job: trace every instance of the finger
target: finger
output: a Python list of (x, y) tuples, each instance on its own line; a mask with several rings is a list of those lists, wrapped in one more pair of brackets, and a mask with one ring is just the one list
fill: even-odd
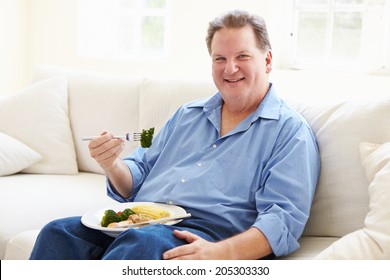
[(196, 247), (192, 243), (202, 238), (200, 238), (200, 237), (195, 234), (192, 233), (187, 231), (174, 230), (174, 234), (177, 238), (182, 239), (189, 243), (190, 244), (180, 246), (167, 251), (163, 254), (163, 258), (166, 259), (192, 259), (190, 256), (194, 254), (196, 251)]
[(199, 236), (196, 235), (190, 232), (186, 231), (184, 231), (174, 230), (174, 234), (177, 238), (182, 239), (188, 242), (189, 243), (191, 243), (199, 239)]
[(118, 160), (120, 155), (124, 148), (124, 144), (122, 144), (122, 145), (114, 149), (112, 149), (106, 152), (105, 153), (94, 158), (103, 169), (106, 172), (110, 171), (110, 170), (116, 166), (115, 162)]
[(104, 161), (109, 160), (109, 159), (114, 157), (118, 157), (123, 150), (124, 149), (124, 145), (125, 144), (120, 141), (114, 140), (111, 141), (104, 144), (98, 148), (91, 151), (91, 156), (96, 159), (94, 160), (100, 161)]
[(93, 158), (103, 167), (111, 165), (124, 149), (124, 143), (115, 139), (116, 140), (113, 140), (103, 144), (97, 148), (90, 150), (91, 157)]
[(167, 260), (171, 260), (176, 259), (176, 260), (180, 259), (184, 259), (185, 257), (190, 255), (194, 253), (195, 252), (191, 244), (186, 244), (188, 245), (184, 245), (174, 248), (163, 253), (163, 259)]
[(113, 140), (113, 136), (109, 133), (105, 131), (101, 134), (101, 135), (95, 138), (90, 141), (88, 147), (90, 150), (93, 149), (94, 149), (111, 140), (112, 138)]
[(89, 148), (91, 156), (98, 156), (117, 147), (120, 147), (124, 145), (124, 139), (113, 138), (107, 134), (100, 136), (90, 141)]
[(116, 146), (115, 146), (104, 152), (97, 157), (99, 161), (105, 161), (110, 160), (119, 156), (123, 149), (123, 145), (121, 144)]

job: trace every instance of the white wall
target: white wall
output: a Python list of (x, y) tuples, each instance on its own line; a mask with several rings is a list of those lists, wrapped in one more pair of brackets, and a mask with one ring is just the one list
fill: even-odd
[(149, 75), (167, 77), (181, 76), (186, 77), (210, 77), (210, 63), (205, 42), (205, 38), (208, 22), (223, 11), (235, 8), (243, 8), (267, 14), (269, 0), (263, 1), (244, 0), (240, 1), (232, 0), (223, 0), (221, 5), (210, 7), (210, 0), (173, 0), (172, 23), (170, 33), (172, 40), (171, 49), (166, 60), (162, 61), (144, 61), (82, 58), (77, 55), (77, 0), (31, 0), (30, 11), (31, 23), (29, 27), (30, 53), (30, 59), (28, 67), (41, 63), (56, 64), (94, 70), (123, 75)]
[(0, 94), (17, 90), (28, 84), (31, 77), (31, 72), (35, 64), (54, 64), (104, 72), (121, 75), (143, 75), (165, 77), (177, 77), (206, 79), (210, 78), (210, 63), (205, 42), (205, 38), (208, 22), (214, 17), (227, 10), (241, 8), (262, 14), (266, 18), (269, 11), (270, 0), (261, 1), (245, 0), (222, 0), (223, 5), (214, 5), (210, 7), (210, 0), (172, 0), (173, 6), (171, 32), (172, 44), (167, 59), (163, 61), (145, 61), (83, 58), (77, 55), (77, 0), (0, 0), (0, 33), (2, 42), (7, 42), (0, 44)]
[[(172, 40), (171, 49), (165, 61), (144, 61), (82, 58), (77, 55), (77, 0), (0, 0), (0, 94), (12, 92), (20, 89), (29, 83), (34, 65), (39, 64), (53, 64), (121, 75), (134, 75), (168, 77), (172, 78), (176, 77), (190, 79), (211, 79), (210, 60), (205, 43), (206, 29), (210, 20), (224, 11), (234, 9), (245, 9), (263, 16), (267, 22), (274, 51), (274, 69), (283, 66), (279, 62), (278, 49), (286, 45), (282, 40), (281, 31), (278, 27), (284, 18), (283, 12), (287, 3), (283, 0), (239, 0), (218, 0), (224, 4), (216, 5), (209, 5), (218, 1), (214, 0), (172, 0), (172, 24), (170, 29)], [(275, 80), (279, 77), (275, 72)], [(386, 80), (390, 79), (388, 75)]]
[(27, 12), (27, 0), (0, 0), (0, 80), (0, 94), (7, 94), (18, 90), (26, 83), (27, 79), (25, 68), (25, 65), (27, 61), (27, 53), (28, 43), (26, 39), (26, 22), (28, 17)]

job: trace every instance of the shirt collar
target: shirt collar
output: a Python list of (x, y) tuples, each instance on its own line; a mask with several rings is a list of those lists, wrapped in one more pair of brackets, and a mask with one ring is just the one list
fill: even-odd
[[(258, 118), (271, 119), (278, 120), (280, 115), (280, 108), (282, 104), (282, 100), (278, 97), (273, 85), (270, 82), (270, 86), (268, 91), (256, 110), (252, 115), (251, 122), (255, 122)], [(207, 115), (211, 114), (214, 110), (218, 109), (220, 110), (222, 103), (222, 98), (219, 92), (213, 96), (206, 99), (199, 100), (191, 103), (188, 107), (190, 108), (197, 107), (201, 107), (206, 114)]]
[(270, 86), (268, 91), (259, 105), (257, 109), (254, 113), (253, 116), (252, 121), (254, 121), (258, 118), (271, 119), (278, 120), (280, 116), (280, 109), (282, 104), (282, 100), (279, 98), (277, 94), (274, 86), (270, 82)]

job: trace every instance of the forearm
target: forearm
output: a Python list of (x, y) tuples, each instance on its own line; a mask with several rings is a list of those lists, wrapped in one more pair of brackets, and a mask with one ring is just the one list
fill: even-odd
[(266, 256), (272, 253), (272, 250), (267, 239), (263, 233), (258, 229), (253, 227), (242, 233), (222, 241), (218, 242), (218, 244), (226, 257), (226, 259), (237, 259), (235, 260), (244, 259), (258, 259)]
[(133, 183), (132, 175), (127, 165), (121, 159), (117, 158), (114, 163), (114, 167), (109, 170), (105, 170), (107, 177), (111, 184), (122, 197), (127, 198), (131, 196)]

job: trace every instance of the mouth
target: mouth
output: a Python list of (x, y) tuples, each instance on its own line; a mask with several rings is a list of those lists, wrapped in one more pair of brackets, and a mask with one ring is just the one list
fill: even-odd
[(232, 84), (237, 83), (245, 79), (246, 78), (240, 78), (236, 79), (224, 79), (225, 82), (230, 83)]

